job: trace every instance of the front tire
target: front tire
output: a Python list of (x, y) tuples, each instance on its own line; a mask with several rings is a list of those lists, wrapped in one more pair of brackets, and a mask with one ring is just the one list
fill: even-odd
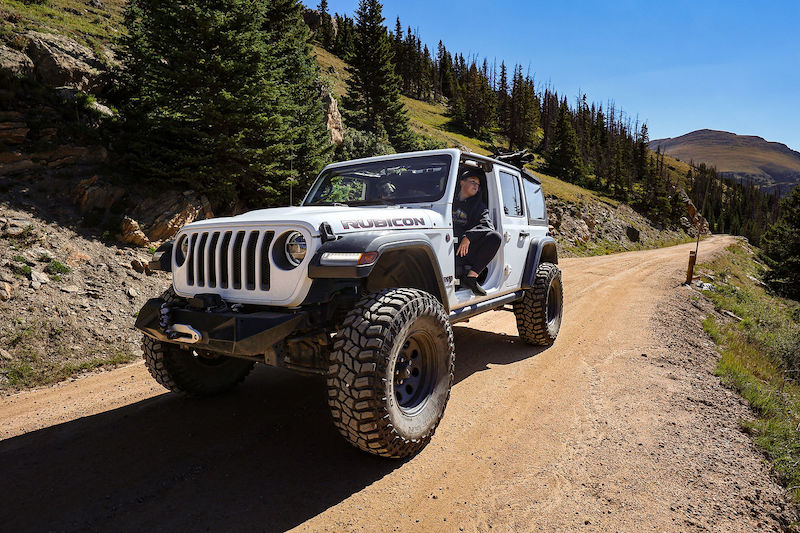
[[(223, 356), (210, 352), (183, 348), (177, 344), (163, 342), (144, 335), (142, 343), (143, 354), (146, 367), (155, 380), (170, 391), (192, 397), (206, 397), (229, 391), (246, 377), (254, 366), (255, 362)], [(178, 299), (171, 287), (161, 296), (165, 301), (170, 302)]]
[(327, 381), (330, 408), (334, 424), (343, 436), (353, 445), (376, 456), (403, 458), (417, 453), (429, 443), (443, 415), (453, 381), (455, 353), (452, 329), (443, 307), (431, 294), (415, 289), (385, 289), (364, 297), (348, 314), (335, 339)]
[(513, 308), (517, 323), (519, 336), (528, 344), (540, 346), (549, 346), (554, 343), (560, 329), (563, 311), (563, 290), (560, 269), (554, 264), (545, 262), (538, 265), (533, 285), (530, 289), (526, 290), (523, 298), (513, 304)]

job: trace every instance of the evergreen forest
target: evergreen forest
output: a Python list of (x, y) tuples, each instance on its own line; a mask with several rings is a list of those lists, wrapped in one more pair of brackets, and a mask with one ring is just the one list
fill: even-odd
[[(590, 102), (585, 94), (570, 98), (550, 86), (537, 83), (529, 69), (449, 50), (441, 40), (432, 51), (419, 34), (396, 18), (389, 29), (379, 0), (359, 0), (352, 16), (329, 13), (326, 0), (315, 6), (323, 22), (311, 33), (302, 18), (302, 5), (296, 0), (191, 0), (178, 4), (146, 0), (130, 0), (125, 11), (126, 37), (122, 40), (121, 114), (128, 127), (124, 142), (131, 167), (162, 179), (183, 181), (213, 193), (219, 204), (257, 206), (286, 204), (291, 186), (303, 191), (323, 165), (331, 161), (394, 152), (444, 147), (443, 143), (411, 131), (402, 96), (446, 105), (450, 115), (448, 127), (481, 140), (495, 152), (525, 151), (533, 155), (529, 167), (622, 201), (662, 226), (676, 225), (684, 214), (681, 188), (708, 220), (711, 231), (743, 235), (758, 246), (764, 231), (782, 215), (779, 197), (762, 193), (757, 187), (720, 178), (712, 167), (690, 164), (688, 172), (677, 172), (659, 151), (650, 151), (647, 124), (627, 114), (613, 102)], [(319, 96), (321, 77), (310, 47), (313, 42), (346, 61), (350, 84), (340, 103), (345, 127), (344, 142), (336, 148), (329, 143)]]

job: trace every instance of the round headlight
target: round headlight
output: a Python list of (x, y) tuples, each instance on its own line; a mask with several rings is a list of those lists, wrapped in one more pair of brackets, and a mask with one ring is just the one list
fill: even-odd
[(306, 254), (307, 245), (304, 237), (300, 232), (294, 231), (287, 237), (285, 247), (286, 257), (291, 265), (296, 266), (302, 262)]
[(183, 234), (177, 244), (175, 256), (176, 262), (178, 266), (182, 266), (185, 261), (188, 254), (189, 243), (189, 239)]

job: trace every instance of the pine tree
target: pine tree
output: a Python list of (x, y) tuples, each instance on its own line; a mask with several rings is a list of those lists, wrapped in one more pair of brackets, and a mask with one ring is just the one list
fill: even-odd
[(331, 16), (328, 11), (328, 4), (327, 0), (320, 0), (318, 8), (321, 19), (321, 25), (320, 25), (318, 38), (322, 47), (328, 50), (331, 50), (335, 41), (335, 34)]
[(411, 149), (415, 146), (413, 135), (408, 126), (408, 119), (400, 95), (398, 78), (394, 71), (392, 52), (382, 14), (382, 5), (376, 0), (360, 0), (356, 14), (354, 51), (347, 59), (349, 63), (348, 72), (351, 76), (349, 89), (344, 101), (350, 125), (360, 130), (376, 134), (386, 133), (391, 144), (399, 151)]
[[(502, 134), (510, 138), (511, 118), (511, 99), (510, 88), (508, 82), (508, 78), (507, 69), (504, 62), (501, 60), (499, 85), (497, 92), (497, 123)], [(511, 142), (508, 147), (511, 148)]]
[(800, 186), (795, 186), (791, 193), (781, 201), (781, 216), (775, 223), (768, 228), (761, 238), (761, 244), (764, 258), (771, 270), (767, 272), (766, 278), (769, 283), (780, 292), (788, 297), (800, 300)]
[(470, 133), (481, 138), (486, 138), (493, 124), (495, 111), (494, 96), (487, 78), (473, 61), (463, 78), (463, 82), (451, 106), (451, 113), (455, 122)]
[(333, 52), (340, 57), (345, 58), (354, 52), (355, 48), (354, 35), (355, 33), (353, 20), (345, 15), (343, 16), (336, 14), (337, 26), (338, 30), (336, 36)]
[[(302, 17), (302, 4), (297, 0), (269, 0), (265, 25), (268, 46), (276, 57), (277, 72), (283, 72), (282, 76), (273, 81), (280, 85), (288, 110), (287, 130), (283, 137), (288, 149), (288, 157), (284, 152), (283, 163), (284, 169), (288, 160), (289, 174), (295, 182), (294, 187), (304, 191), (310, 186), (317, 173), (328, 160), (331, 152), (330, 136), (326, 129), (320, 95), (318, 66), (311, 49), (307, 28)], [(277, 187), (273, 186), (265, 191), (282, 199), (280, 204), (285, 206), (288, 190), (285, 180)]]
[(585, 177), (585, 172), (577, 137), (572, 121), (571, 113), (565, 97), (560, 104), (552, 152), (547, 155), (547, 167), (550, 173), (560, 178), (573, 183), (581, 182)]
[[(241, 198), (260, 205), (281, 203), (285, 180), (316, 172), (326, 159), (329, 148), (320, 101), (311, 90), (317, 75), (306, 42), (308, 30), (302, 22), (297, 0), (282, 0), (269, 4), (240, 0), (220, 0), (211, 7), (204, 1), (188, 0), (179, 4), (154, 0), (131, 0), (126, 7), (125, 21), (128, 32), (122, 43), (123, 76), (121, 80), (127, 97), (120, 111), (128, 132), (127, 149), (131, 169), (141, 175), (187, 184), (212, 194), (217, 205), (225, 208)], [(283, 56), (291, 49), (292, 57)]]
[(535, 91), (533, 80), (523, 76), (521, 67), (517, 66), (513, 77), (509, 129), (509, 148), (527, 148), (532, 150), (538, 147), (539, 136), (540, 114), (538, 98)]

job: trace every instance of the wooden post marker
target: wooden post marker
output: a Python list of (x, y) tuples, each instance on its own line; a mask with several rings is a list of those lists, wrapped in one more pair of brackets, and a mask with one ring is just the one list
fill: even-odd
[(690, 285), (692, 280), (694, 267), (696, 262), (697, 252), (695, 251), (690, 251), (689, 258), (689, 262), (687, 272), (687, 276), (685, 284)]

